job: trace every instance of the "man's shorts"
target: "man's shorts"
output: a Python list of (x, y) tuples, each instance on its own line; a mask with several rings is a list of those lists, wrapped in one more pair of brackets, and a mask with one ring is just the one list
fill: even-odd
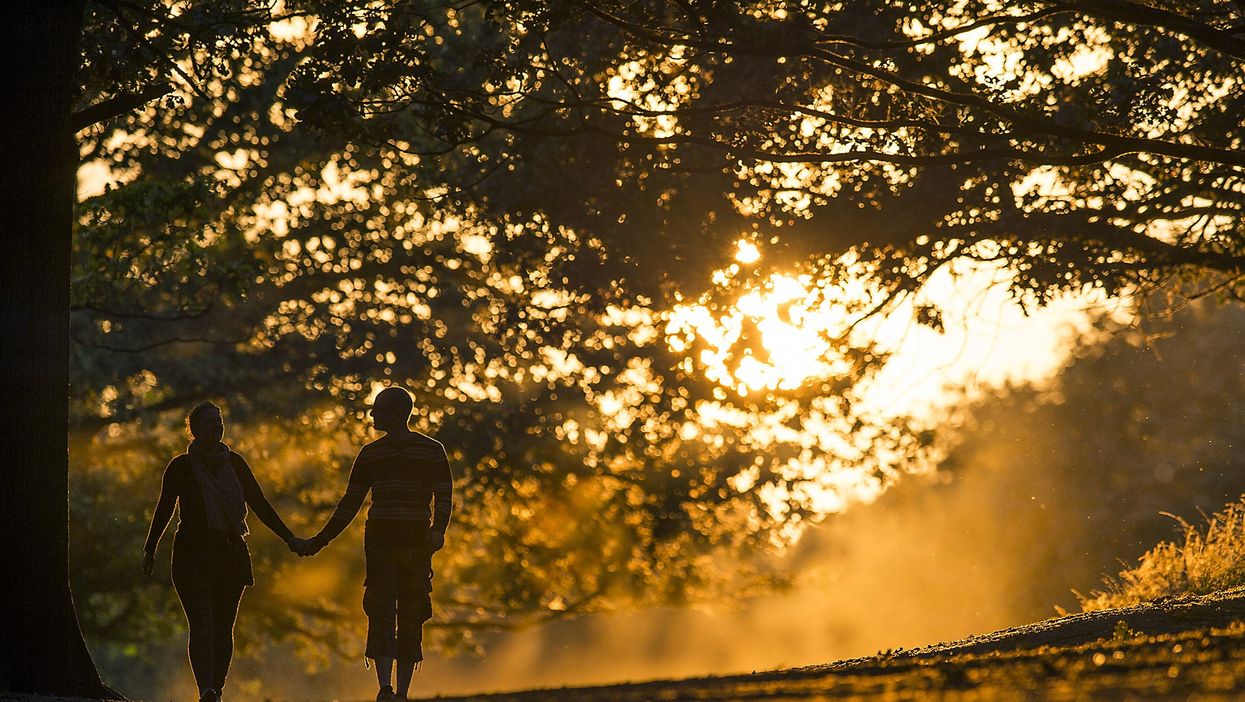
[(422, 661), (422, 624), (431, 618), (431, 552), (427, 549), (426, 536), (420, 535), (416, 538), (402, 541), (365, 539), (366, 575), (363, 606), (369, 622), (366, 656), (373, 659), (388, 657), (406, 661)]

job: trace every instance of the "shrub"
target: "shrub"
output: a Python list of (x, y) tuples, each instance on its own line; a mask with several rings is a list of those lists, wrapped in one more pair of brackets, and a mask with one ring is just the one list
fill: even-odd
[(1201, 595), (1245, 584), (1245, 497), (1240, 501), (1227, 505), (1224, 510), (1207, 518), (1205, 528), (1201, 529), (1174, 515), (1183, 532), (1183, 543), (1161, 542), (1141, 557), (1137, 566), (1121, 572), (1117, 577), (1104, 577), (1105, 590), (1091, 592), (1088, 596), (1077, 594), (1083, 611), (1087, 611), (1126, 606), (1152, 601), (1164, 596)]

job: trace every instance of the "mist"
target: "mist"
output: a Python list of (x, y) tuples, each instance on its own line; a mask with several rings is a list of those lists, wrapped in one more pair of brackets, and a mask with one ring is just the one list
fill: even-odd
[(1241, 495), (1245, 427), (1237, 419), (1245, 408), (1245, 366), (1236, 351), (1245, 335), (1245, 312), (1205, 304), (1131, 330), (1111, 329), (1101, 344), (1087, 344), (1073, 353), (1067, 367), (1048, 383), (1009, 387), (949, 414), (947, 457), (934, 474), (907, 477), (872, 504), (858, 506), (808, 531), (782, 563), (797, 576), (791, 589), (737, 604), (588, 617), (486, 639), (483, 658), (433, 659), (420, 682), (420, 693), (445, 693), (732, 673), (829, 662), (898, 647), (915, 647), (1028, 623), (1079, 609), (1076, 592), (1088, 593), (1159, 541), (1179, 533), (1173, 515), (1195, 522)]
[[(810, 529), (781, 557), (780, 568), (794, 577), (790, 587), (758, 598), (677, 608), (595, 614), (479, 638), (480, 655), (431, 653), (411, 692), (418, 696), (733, 673), (831, 662), (899, 647), (916, 647), (1040, 620), (1079, 607), (1075, 591), (1086, 593), (1162, 539), (1176, 534), (1174, 514), (1194, 522), (1240, 495), (1243, 461), (1236, 448), (1244, 444), (1245, 372), (1236, 350), (1245, 334), (1245, 313), (1233, 309), (1197, 308), (1170, 323), (1182, 333), (1158, 337), (1122, 332), (1075, 352), (1068, 366), (1048, 384), (1008, 387), (950, 413), (944, 434), (948, 449), (936, 472), (906, 477), (870, 505), (858, 505)], [(328, 660), (314, 673), (284, 645), (239, 655), (231, 687), (239, 698), (366, 699), (374, 695), (373, 673), (363, 669), (361, 636), (356, 661)], [(142, 679), (121, 660), (101, 662), (113, 680), (128, 679), (131, 693), (146, 698), (180, 698), (193, 691), (180, 639), (173, 639), (152, 674)], [(249, 625), (245, 598), (239, 628)]]

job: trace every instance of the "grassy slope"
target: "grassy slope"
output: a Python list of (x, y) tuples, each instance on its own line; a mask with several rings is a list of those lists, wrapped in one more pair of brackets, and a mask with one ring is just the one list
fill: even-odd
[[(1074, 614), (959, 641), (818, 666), (741, 675), (440, 698), (444, 702), (610, 702), (766, 700), (776, 702), (827, 700), (1123, 700), (1128, 699), (1245, 700), (1245, 586), (1213, 594), (1166, 598), (1155, 603)], [(0, 694), (0, 702), (48, 702), (49, 698)]]
[[(741, 675), (443, 698), (444, 702), (609, 702), (767, 700), (778, 701), (845, 700), (1101, 700), (1128, 699), (1245, 700), (1245, 500), (1208, 519), (1205, 531), (1185, 524), (1183, 543), (1161, 543), (1141, 558), (1137, 566), (1108, 581), (1106, 589), (1082, 600), (1086, 611), (954, 642), (818, 666)], [(0, 694), (0, 702), (48, 699)]]
[(447, 698), (441, 700), (504, 702), (637, 702), (653, 700), (835, 700), (1008, 699), (1093, 700), (1139, 698), (1237, 700), (1245, 693), (1245, 587), (1215, 594), (1166, 599), (1158, 603), (1075, 614), (956, 642), (820, 666), (745, 675)]

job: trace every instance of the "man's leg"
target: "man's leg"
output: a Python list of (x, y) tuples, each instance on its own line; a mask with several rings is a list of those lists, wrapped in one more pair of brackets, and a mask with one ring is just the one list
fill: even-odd
[(366, 549), (367, 559), (367, 580), (364, 586), (364, 612), (367, 616), (367, 646), (364, 654), (376, 663), (376, 684), (382, 688), (392, 687), (393, 661), (397, 652), (397, 574), (385, 549), (370, 546)]
[[(406, 570), (401, 581), (403, 586), (399, 592), (396, 617), (397, 677), (396, 693), (402, 698), (406, 698), (417, 664), (423, 660), (422, 645), (422, 626), (432, 617), (431, 596), (432, 585), (431, 552), (421, 546), (405, 553), (408, 559), (404, 564)], [(416, 544), (423, 544), (426, 539), (417, 539)]]

